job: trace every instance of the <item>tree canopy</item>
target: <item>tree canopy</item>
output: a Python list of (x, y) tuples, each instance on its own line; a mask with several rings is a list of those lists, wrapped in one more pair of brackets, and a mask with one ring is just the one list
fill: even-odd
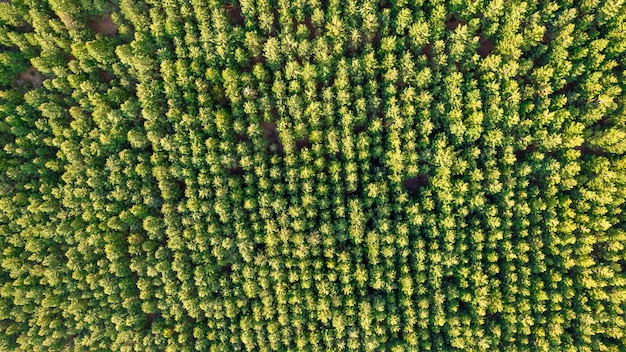
[(626, 7), (625, 1), (453, 0), (380, 1), (294, 0), (13, 0), (0, 2), (0, 351), (348, 351), (624, 351), (626, 347)]

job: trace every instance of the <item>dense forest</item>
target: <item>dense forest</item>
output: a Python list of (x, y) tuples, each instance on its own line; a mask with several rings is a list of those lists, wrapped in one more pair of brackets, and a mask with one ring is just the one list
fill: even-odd
[(626, 3), (622, 0), (79, 0), (0, 0), (0, 351), (626, 351)]

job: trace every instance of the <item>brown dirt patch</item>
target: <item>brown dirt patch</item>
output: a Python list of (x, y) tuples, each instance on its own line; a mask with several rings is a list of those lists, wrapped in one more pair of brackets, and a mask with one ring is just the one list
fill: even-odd
[(249, 137), (247, 133), (234, 133), (234, 140), (237, 142), (243, 142), (248, 141)]
[(551, 31), (546, 30), (542, 38), (542, 44), (547, 44), (555, 38), (555, 34)]
[(227, 171), (229, 175), (233, 176), (237, 175), (242, 176), (245, 174), (245, 170), (240, 166), (239, 165), (234, 167), (228, 168), (228, 170)]
[(296, 140), (295, 145), (298, 150), (300, 150), (306, 147), (309, 148), (312, 146), (312, 145), (308, 139), (309, 138), (306, 138), (302, 139)]
[(147, 327), (151, 327), (155, 319), (161, 315), (161, 313), (160, 312), (156, 312), (154, 313), (150, 313), (146, 314), (146, 321)]
[(15, 28), (15, 31), (19, 33), (30, 33), (34, 31), (34, 29), (32, 25), (26, 22), (23, 22), (23, 23)]
[(243, 26), (245, 23), (245, 19), (242, 15), (242, 13), (241, 8), (230, 3), (225, 3), (222, 7), (231, 20), (231, 24), (239, 26)]
[(99, 74), (100, 77), (104, 82), (109, 83), (114, 77), (115, 76), (111, 73), (105, 70), (100, 70), (98, 74)]
[(228, 264), (223, 265), (220, 267), (220, 271), (223, 273), (227, 273), (227, 274), (232, 272), (232, 264), (230, 263), (226, 263)]
[(428, 58), (432, 58), (433, 54), (432, 56), (431, 45), (429, 44), (425, 44), (422, 48), (420, 52), (421, 54), (426, 56)]
[(283, 152), (283, 147), (280, 141), (279, 134), (277, 130), (276, 123), (274, 122), (269, 123), (265, 122), (261, 122), (261, 128), (262, 126), (264, 136), (268, 143), (271, 149), (275, 149), (276, 152), (281, 153)]
[(535, 143), (532, 143), (525, 148), (527, 149), (522, 150), (518, 150), (514, 152), (515, 156), (518, 161), (522, 161), (526, 160), (527, 156), (538, 148)]
[(565, 84), (562, 88), (554, 92), (553, 95), (555, 96), (567, 94), (573, 91), (575, 87), (573, 82), (568, 82), (570, 83)]
[(456, 15), (453, 15), (445, 21), (445, 25), (447, 30), (452, 30), (456, 29), (459, 25), (463, 25), (467, 22), (466, 21), (457, 19), (455, 16)]
[(353, 129), (353, 132), (356, 134), (366, 131), (368, 129), (368, 125), (366, 124), (358, 124), (360, 125), (355, 125)]
[(18, 79), (18, 83), (22, 82), (26, 82), (33, 86), (33, 87), (37, 88), (41, 87), (44, 80), (43, 76), (36, 68), (31, 66), (27, 71), (20, 74), (19, 75)]
[(593, 148), (587, 145), (587, 144), (583, 144), (581, 145), (573, 148), (573, 149), (581, 151), (581, 154), (584, 155), (603, 156), (607, 156), (608, 153), (603, 149), (601, 148)]
[(481, 39), (479, 42), (478, 54), (482, 57), (484, 58), (490, 54), (493, 51), (494, 47), (494, 41), (491, 39)]
[(412, 194), (417, 194), (417, 193), (421, 187), (428, 185), (428, 175), (426, 174), (419, 174), (417, 176), (405, 179), (402, 184), (405, 189)]
[(113, 36), (117, 35), (118, 31), (117, 27), (113, 21), (110, 14), (104, 17), (88, 21), (88, 27), (96, 33), (103, 34), (109, 36)]
[(279, 135), (276, 127), (276, 123), (272, 122), (273, 123), (261, 122), (261, 127), (262, 127), (265, 138), (271, 143), (279, 143)]
[(312, 40), (316, 37), (317, 31), (313, 24), (310, 16), (306, 16), (304, 20), (304, 23), (307, 28), (309, 32), (308, 40)]

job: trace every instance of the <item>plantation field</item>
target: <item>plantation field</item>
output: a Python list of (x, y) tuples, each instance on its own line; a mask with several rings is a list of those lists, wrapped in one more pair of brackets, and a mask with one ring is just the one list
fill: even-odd
[(622, 0), (446, 0), (13, 0), (0, 2), (0, 351), (626, 351), (626, 3)]

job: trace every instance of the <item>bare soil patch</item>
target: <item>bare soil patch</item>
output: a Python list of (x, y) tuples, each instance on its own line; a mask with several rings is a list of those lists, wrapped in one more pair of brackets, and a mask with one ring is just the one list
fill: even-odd
[(113, 21), (110, 14), (106, 16), (101, 18), (88, 21), (88, 27), (96, 33), (103, 34), (109, 36), (113, 36), (117, 35), (118, 31), (117, 27)]
[(420, 52), (421, 54), (426, 56), (427, 58), (431, 59), (433, 56), (431, 49), (431, 45), (429, 44), (425, 44), (422, 48)]
[(304, 23), (307, 28), (309, 32), (308, 40), (312, 40), (316, 37), (317, 33), (317, 29), (314, 26), (313, 24), (310, 16), (306, 16), (304, 20)]
[(245, 19), (242, 14), (240, 6), (236, 6), (230, 3), (225, 3), (222, 7), (231, 20), (231, 24), (239, 26), (243, 26), (245, 23)]
[(300, 150), (306, 147), (309, 148), (313, 145), (311, 144), (307, 137), (302, 139), (296, 140), (295, 145), (298, 150)]
[(580, 153), (583, 155), (606, 156), (608, 154), (604, 149), (600, 148), (593, 148), (587, 145), (587, 144), (583, 144), (581, 145), (573, 148), (582, 152)]
[(516, 150), (514, 153), (518, 161), (522, 161), (526, 160), (528, 155), (537, 149), (536, 145), (537, 144), (533, 143), (526, 147), (526, 149), (522, 150)]
[(30, 23), (24, 22), (22, 22), (24, 23), (15, 28), (16, 32), (21, 33), (30, 33), (34, 31), (34, 29)]
[(233, 176), (237, 175), (242, 176), (245, 174), (245, 171), (241, 166), (237, 165), (237, 166), (229, 168), (228, 169), (227, 171), (229, 175)]
[(261, 122), (261, 128), (262, 126), (264, 136), (270, 146), (270, 150), (282, 154), (283, 150), (282, 144), (280, 141), (279, 134), (277, 130), (276, 123), (274, 122), (269, 123), (265, 122)]
[(491, 39), (486, 38), (486, 39), (481, 38), (479, 42), (478, 54), (483, 58), (487, 56), (493, 51), (494, 47), (494, 41)]
[(159, 312), (153, 312), (155, 313), (150, 313), (146, 314), (146, 324), (148, 328), (151, 327), (155, 319), (161, 315), (161, 313)]
[(551, 31), (546, 30), (542, 38), (542, 44), (547, 44), (555, 38), (555, 33)]
[(246, 133), (234, 133), (234, 140), (237, 142), (243, 142), (248, 140), (249, 138), (248, 134)]
[(26, 82), (33, 86), (33, 87), (37, 88), (41, 87), (44, 80), (43, 76), (36, 68), (31, 66), (27, 71), (20, 74), (19, 75), (18, 79), (18, 83), (22, 82)]
[(360, 125), (355, 125), (353, 129), (353, 132), (356, 134), (366, 131), (368, 128), (369, 127), (368, 124), (358, 124)]
[(426, 174), (419, 174), (417, 176), (405, 179), (402, 184), (405, 189), (412, 194), (417, 194), (417, 193), (421, 187), (429, 185), (428, 184), (428, 175)]
[(466, 21), (457, 19), (455, 15), (452, 15), (451, 17), (446, 20), (445, 25), (447, 30), (452, 30), (456, 29), (459, 25), (463, 25), (467, 22)]
[(570, 82), (566, 84), (561, 88), (553, 93), (555, 96), (567, 94), (573, 91), (575, 87), (573, 82)]
[(276, 123), (273, 122), (269, 123), (265, 122), (261, 122), (261, 126), (263, 130), (264, 135), (268, 142), (273, 143), (278, 143), (279, 141), (279, 137), (278, 132), (276, 127)]
[(115, 76), (111, 73), (105, 70), (100, 70), (99, 73), (100, 78), (102, 78), (104, 82), (109, 83), (114, 77)]

